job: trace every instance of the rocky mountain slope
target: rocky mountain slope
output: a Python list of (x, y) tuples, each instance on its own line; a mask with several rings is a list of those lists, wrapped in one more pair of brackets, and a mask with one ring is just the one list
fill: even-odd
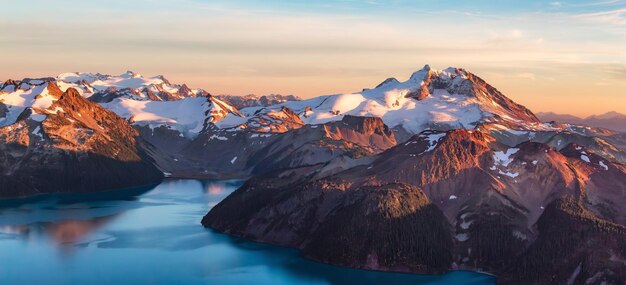
[[(162, 178), (162, 174), (143, 150), (143, 142), (139, 139), (137, 131), (119, 116), (80, 96), (79, 92), (71, 88), (63, 93), (54, 82), (36, 81), (16, 82), (13, 88), (14, 92), (0, 95), (0, 109), (4, 110), (0, 116), (0, 196), (5, 197), (27, 196), (37, 194), (53, 192), (88, 192), (124, 188), (158, 183)], [(35, 84), (27, 89), (19, 89), (26, 84)], [(13, 87), (5, 84), (3, 90)]]
[(512, 149), (480, 131), (453, 130), (445, 133), (428, 131), (382, 153), (373, 160), (338, 173), (311, 176), (301, 175), (299, 179), (282, 179), (296, 169), (252, 179), (217, 206), (203, 219), (203, 224), (227, 233), (255, 240), (300, 248), (305, 255), (320, 261), (367, 269), (430, 273), (440, 273), (454, 269), (480, 270), (496, 274), (508, 283), (527, 284), (565, 283), (570, 277), (581, 283), (624, 282), (626, 278), (626, 212), (622, 206), (626, 201), (626, 166), (609, 161), (573, 143), (560, 151), (542, 143), (525, 142)]

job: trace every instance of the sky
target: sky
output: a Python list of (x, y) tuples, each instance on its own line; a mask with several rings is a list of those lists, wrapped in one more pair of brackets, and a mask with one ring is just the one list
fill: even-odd
[(306, 98), (322, 95), (353, 92), (372, 87), (389, 77), (405, 80), (415, 71), (427, 64), (434, 68), (461, 67), (481, 77), (512, 99), (536, 112), (550, 111), (584, 116), (612, 111), (626, 113), (626, 0), (559, 1), (413, 0), (367, 0), (276, 1), (228, 0), (136, 0), (84, 1), (62, 0), (0, 0), (0, 80), (50, 76), (73, 71), (118, 74), (131, 70), (148, 76), (163, 75), (171, 81), (205, 89), (213, 94), (291, 94)]

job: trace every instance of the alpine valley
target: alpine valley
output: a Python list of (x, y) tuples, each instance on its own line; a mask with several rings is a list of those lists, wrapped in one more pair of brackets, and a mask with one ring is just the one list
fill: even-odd
[(130, 71), (117, 76), (86, 73), (68, 73), (46, 78), (8, 80), (0, 85), (0, 197), (11, 198), (47, 193), (104, 191), (159, 183), (165, 177), (188, 178), (246, 178), (246, 183), (217, 205), (202, 219), (202, 224), (218, 231), (256, 241), (301, 249), (305, 257), (326, 263), (363, 269), (430, 274), (440, 274), (452, 270), (480, 271), (496, 275), (502, 284), (626, 284), (626, 169), (626, 134), (612, 130), (560, 122), (542, 122), (529, 110), (511, 100), (476, 75), (458, 67), (435, 71), (427, 65), (403, 82), (391, 77), (373, 88), (350, 94), (327, 95), (304, 100), (294, 96), (212, 96), (207, 91), (169, 82), (164, 76), (146, 77)]

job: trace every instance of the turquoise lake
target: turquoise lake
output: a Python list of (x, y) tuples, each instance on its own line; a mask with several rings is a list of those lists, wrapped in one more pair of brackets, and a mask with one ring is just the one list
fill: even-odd
[(7, 284), (495, 284), (495, 279), (490, 276), (472, 272), (458, 271), (439, 276), (386, 273), (350, 269), (332, 266), (303, 259), (297, 250), (256, 243), (224, 235), (203, 227), (199, 222), (209, 209), (237, 188), (243, 182), (237, 180), (215, 181), (189, 180), (167, 180), (157, 186), (139, 190), (79, 195), (50, 195), (18, 200), (0, 200), (0, 284)]

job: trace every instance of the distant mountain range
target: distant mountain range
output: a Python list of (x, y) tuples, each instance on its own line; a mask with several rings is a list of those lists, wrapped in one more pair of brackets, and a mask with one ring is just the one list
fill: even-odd
[(546, 122), (551, 121), (555, 121), (563, 123), (567, 123), (581, 125), (587, 125), (587, 126), (603, 128), (624, 132), (626, 132), (626, 115), (614, 111), (612, 112), (608, 112), (604, 114), (598, 115), (594, 115), (583, 118), (567, 114), (558, 114), (551, 112), (543, 112), (537, 113), (537, 117)]
[(367, 269), (423, 273), (441, 273), (451, 270), (475, 270), (497, 274), (500, 282), (514, 284), (624, 284), (626, 278), (626, 134), (572, 123), (546, 122), (474, 74), (458, 67), (436, 70), (426, 66), (402, 81), (390, 77), (374, 87), (356, 93), (328, 95), (304, 100), (296, 97), (277, 95), (239, 97), (210, 95), (208, 91), (172, 83), (162, 76), (146, 77), (130, 71), (117, 76), (95, 73), (68, 73), (46, 78), (9, 80), (0, 85), (0, 197), (22, 197), (46, 193), (99, 191), (158, 183), (164, 177), (195, 178), (247, 178), (248, 182), (212, 209), (202, 221), (203, 225), (232, 235), (301, 249), (306, 257), (328, 263)]

